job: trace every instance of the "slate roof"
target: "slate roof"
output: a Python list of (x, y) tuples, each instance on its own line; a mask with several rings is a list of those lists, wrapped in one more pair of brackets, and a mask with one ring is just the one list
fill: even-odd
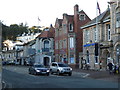
[(110, 20), (110, 9), (109, 8), (97, 17), (92, 20), (80, 28), (82, 28), (83, 29), (91, 26), (96, 25), (96, 18), (98, 22), (98, 23), (103, 22), (107, 20)]

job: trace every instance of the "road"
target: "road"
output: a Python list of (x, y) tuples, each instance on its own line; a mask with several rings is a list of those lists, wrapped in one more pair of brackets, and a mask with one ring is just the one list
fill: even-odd
[(14, 72), (13, 68), (12, 70), (4, 68), (3, 71), (3, 80), (5, 81), (7, 89), (8, 88), (118, 88), (118, 83), (106, 81), (92, 79), (88, 78), (84, 78), (80, 76), (80, 74), (75, 73), (74, 72), (72, 76), (60, 75), (61, 76), (55, 75), (46, 76), (36, 75), (38, 76), (28, 74), (28, 72), (24, 72), (28, 70), (23, 69), (23, 71), (24, 73), (19, 72), (19, 71), (18, 67)]

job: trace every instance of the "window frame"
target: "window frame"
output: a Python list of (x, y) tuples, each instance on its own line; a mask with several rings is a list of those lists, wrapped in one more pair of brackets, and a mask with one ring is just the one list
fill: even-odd
[(79, 16), (79, 20), (83, 21), (87, 18), (85, 16), (87, 15), (83, 14), (80, 14)]

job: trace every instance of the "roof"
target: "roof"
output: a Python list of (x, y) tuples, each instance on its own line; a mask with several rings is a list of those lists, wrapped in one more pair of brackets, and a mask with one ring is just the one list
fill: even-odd
[(47, 37), (51, 38), (49, 37), (53, 38), (52, 37), (54, 38), (54, 27), (51, 26), (49, 29), (50, 30), (45, 30), (41, 32), (41, 34), (36, 37), (42, 37), (43, 38)]
[[(86, 24), (85, 25), (81, 27), (83, 29), (97, 24), (96, 21), (98, 21), (99, 24), (101, 21), (103, 22), (107, 20), (109, 21), (110, 19), (110, 9), (108, 7), (108, 9), (98, 16), (91, 21)], [(97, 19), (98, 20), (96, 20), (96, 19)]]
[(48, 33), (50, 32), (47, 31), (43, 31), (40, 35), (40, 37), (48, 37)]

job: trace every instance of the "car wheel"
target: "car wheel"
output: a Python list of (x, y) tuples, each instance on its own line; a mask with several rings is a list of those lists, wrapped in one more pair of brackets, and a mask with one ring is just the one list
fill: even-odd
[(60, 71), (58, 69), (57, 71), (57, 75), (60, 75)]
[(71, 73), (67, 74), (70, 76), (73, 74)]
[(37, 75), (36, 71), (34, 71), (34, 75)]
[(29, 73), (30, 74), (31, 74), (30, 70)]
[(50, 73), (53, 74), (52, 69), (50, 69)]
[(49, 76), (49, 73), (45, 74), (48, 76)]

